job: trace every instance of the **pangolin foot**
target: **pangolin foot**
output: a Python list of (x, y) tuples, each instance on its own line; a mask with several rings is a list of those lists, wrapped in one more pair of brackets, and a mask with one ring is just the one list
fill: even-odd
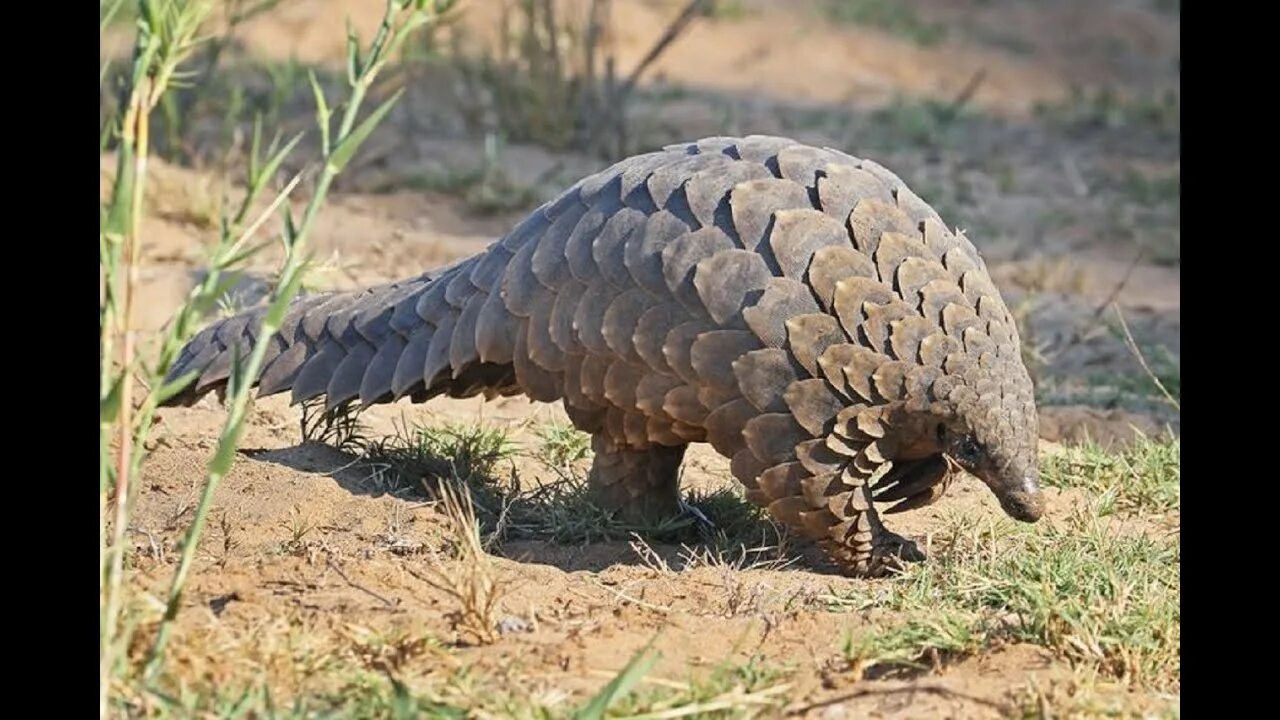
[(924, 561), (926, 556), (917, 543), (882, 527), (874, 540), (873, 554), (874, 564), (879, 565), (890, 571), (900, 571), (905, 569), (906, 563)]

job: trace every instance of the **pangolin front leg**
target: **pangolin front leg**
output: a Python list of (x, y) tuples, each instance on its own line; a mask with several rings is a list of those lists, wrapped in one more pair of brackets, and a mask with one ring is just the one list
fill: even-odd
[[(896, 176), (872, 161), (778, 137), (710, 138), (632, 157), (583, 180), (531, 214), (485, 252), (446, 268), (377, 289), (298, 299), (271, 344), (258, 384), (263, 395), (290, 389), (296, 402), (324, 395), (328, 406), (450, 396), (523, 394), (536, 401), (561, 402), (575, 426), (592, 435), (597, 457), (589, 481), (598, 501), (626, 518), (648, 520), (679, 511), (677, 469), (688, 443), (707, 442), (726, 458), (748, 497), (785, 525), (820, 542), (848, 572), (874, 575), (917, 553), (883, 526), (875, 505), (896, 502), (886, 514), (935, 502), (959, 470), (974, 474), (990, 486), (1008, 515), (1031, 522), (1043, 512), (1036, 477), (1036, 415), (1030, 380), (1021, 360), (1016, 327), (972, 242), (948, 226)], [(216, 323), (187, 344), (170, 377), (194, 371), (198, 379), (170, 403), (186, 403), (225, 384), (235, 352), (256, 343), (259, 314), (247, 313)]]

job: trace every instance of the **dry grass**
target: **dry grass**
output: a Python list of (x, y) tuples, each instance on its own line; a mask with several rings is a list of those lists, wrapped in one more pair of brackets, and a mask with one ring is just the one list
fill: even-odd
[(611, 4), (608, 0), (590, 0), (575, 5), (546, 0), (502, 0), (496, 44), (475, 51), (466, 47), (459, 34), (448, 52), (463, 89), (453, 99), (473, 130), (498, 134), (513, 141), (531, 142), (562, 150), (572, 148), (611, 158), (624, 157), (634, 151), (627, 110), (641, 76), (698, 17), (712, 9), (712, 0), (692, 0), (684, 5), (636, 67), (626, 70), (618, 67), (610, 44)]
[(442, 482), (438, 487), (439, 506), (444, 516), (453, 558), (448, 564), (433, 558), (421, 572), (409, 570), (412, 574), (450, 597), (458, 607), (449, 617), (461, 644), (489, 644), (498, 640), (496, 608), (506, 587), (498, 580), (492, 560), (483, 548), (479, 526), (470, 494), (464, 487)]

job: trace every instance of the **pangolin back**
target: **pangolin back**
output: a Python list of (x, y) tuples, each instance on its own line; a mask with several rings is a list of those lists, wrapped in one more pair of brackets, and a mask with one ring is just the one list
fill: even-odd
[[(980, 443), (985, 459), (1017, 474), (1014, 490), (1034, 506), (1035, 409), (1014, 323), (972, 242), (947, 227), (898, 177), (874, 162), (776, 137), (709, 138), (631, 157), (583, 180), (541, 207), (479, 255), (409, 280), (357, 292), (309, 296), (296, 300), (271, 344), (259, 380), (261, 395), (291, 390), (294, 403), (325, 396), (326, 406), (448, 396), (524, 394), (536, 401), (562, 401), (574, 425), (595, 436), (594, 484), (620, 510), (664, 493), (688, 442), (707, 442), (726, 457), (749, 498), (787, 525), (824, 543), (834, 558), (854, 573), (882, 570), (884, 532), (872, 504), (883, 495), (913, 507), (936, 499), (956, 462), (938, 424)], [(187, 404), (226, 383), (234, 345), (256, 343), (260, 309), (217, 322), (191, 340), (170, 375), (199, 371), (198, 379), (171, 403)], [(960, 459), (1001, 495), (1000, 479)]]

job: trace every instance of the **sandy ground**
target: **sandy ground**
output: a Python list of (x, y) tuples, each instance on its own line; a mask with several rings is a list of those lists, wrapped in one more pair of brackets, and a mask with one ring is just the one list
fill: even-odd
[[(1114, 300), (1143, 348), (1181, 352), (1177, 198), (1124, 197), (1117, 189), (1127, 177), (1175, 177), (1179, 167), (1177, 139), (1159, 140), (1143, 126), (1120, 124), (1087, 133), (1032, 112), (1037, 103), (1069, 103), (1072, 87), (1105, 84), (1133, 98), (1178, 85), (1179, 19), (1144, 2), (913, 2), (921, 18), (952, 28), (940, 45), (925, 47), (875, 28), (831, 23), (777, 3), (748, 3), (744, 17), (700, 22), (656, 64), (647, 86), (689, 88), (677, 99), (645, 101), (653, 137), (669, 141), (725, 132), (776, 132), (855, 149), (865, 136), (876, 157), (942, 210), (951, 209), (989, 259), (993, 276), (1026, 320), (1044, 360), (1034, 369), (1042, 390), (1041, 436), (1048, 442), (1119, 441), (1178, 422), (1159, 400), (1110, 320)], [(572, 546), (526, 540), (503, 548), (496, 567), (509, 586), (498, 613), (524, 628), (487, 647), (405, 651), (424, 676), (469, 664), (479, 673), (545, 696), (592, 692), (656, 634), (664, 657), (654, 674), (675, 679), (754, 656), (803, 669), (789, 694), (793, 711), (816, 717), (997, 717), (1026, 685), (1070, 684), (1071, 668), (1041, 648), (1013, 645), (909, 678), (865, 680), (838, 661), (844, 634), (877, 621), (876, 611), (832, 610), (826, 599), (858, 583), (801, 563), (782, 570), (662, 569), (645, 562), (628, 542)], [(236, 678), (232, 654), (264, 668), (296, 664), (277, 673), (294, 690), (312, 689), (295, 662), (330, 639), (374, 632), (452, 638), (448, 601), (414, 574), (441, 546), (440, 519), (432, 507), (377, 492), (368, 469), (333, 449), (299, 443), (298, 412), (279, 397), (257, 401), (237, 463), (219, 490), (186, 601), (177, 659), (194, 678)], [(397, 279), (475, 252), (506, 231), (522, 211), (477, 218), (455, 194), (409, 189), (426, 167), (474, 167), (479, 141), (447, 127), (419, 129), (403, 144), (413, 117), (393, 118), (386, 133), (369, 141), (370, 161), (352, 171), (323, 213), (314, 237), (321, 287), (351, 287)], [(164, 410), (147, 464), (136, 524), (140, 585), (158, 591), (166, 580), (225, 413), (211, 397), (192, 408)], [(138, 323), (150, 333), (160, 328), (200, 272), (220, 187), (214, 171), (155, 162)], [(241, 38), (253, 54), (328, 63), (340, 51), (345, 14), (368, 35), (381, 3), (298, 0), (243, 27)], [(374, 408), (361, 417), (372, 435), (389, 434), (395, 423), (480, 422), (508, 428), (531, 451), (530, 422), (565, 421), (561, 409), (508, 398), (490, 403), (445, 400)], [(948, 102), (980, 70), (986, 78), (965, 109), (972, 116), (930, 148), (874, 132), (890, 120), (874, 113), (903, 97)], [(604, 163), (598, 158), (512, 145), (501, 159), (517, 183), (554, 176), (545, 193)], [(617, 2), (619, 66), (634, 65), (677, 9), (677, 3)], [(984, 487), (961, 482), (941, 505), (898, 517), (894, 529), (926, 539), (943, 511), (985, 516), (1000, 512)], [(698, 446), (687, 459), (686, 484), (704, 489), (730, 484), (727, 461)], [(243, 303), (259, 298), (272, 261), (264, 257), (239, 287)], [(521, 456), (514, 470), (530, 480), (547, 475), (547, 469)], [(1051, 492), (1049, 521), (1067, 514), (1074, 499)], [(405, 103), (410, 109), (430, 100), (429, 89), (416, 88)], [(489, 6), (466, 18), (482, 36)], [(114, 160), (102, 157), (103, 189), (107, 188)], [(1170, 246), (1173, 259), (1138, 248)], [(658, 547), (678, 567), (679, 548)]]

